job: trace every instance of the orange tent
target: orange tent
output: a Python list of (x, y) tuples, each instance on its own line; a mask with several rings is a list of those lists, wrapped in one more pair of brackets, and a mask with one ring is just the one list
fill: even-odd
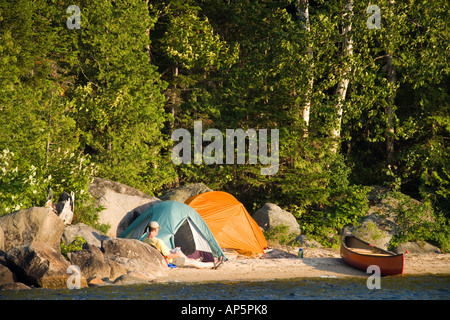
[(228, 193), (220, 191), (213, 191), (200, 194), (189, 198), (184, 202), (196, 210), (207, 224), (221, 248), (231, 248), (247, 254), (258, 253), (264, 253), (263, 249), (268, 246), (265, 238), (260, 228), (246, 210), (243, 204), (238, 201), (235, 197)]

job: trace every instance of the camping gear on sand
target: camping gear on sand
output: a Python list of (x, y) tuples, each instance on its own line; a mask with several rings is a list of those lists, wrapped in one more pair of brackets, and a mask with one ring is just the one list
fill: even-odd
[(182, 252), (189, 258), (198, 259), (201, 257), (203, 262), (214, 262), (214, 257), (218, 258), (222, 256), (226, 259), (224, 254), (216, 240), (206, 224), (197, 212), (189, 206), (183, 203), (176, 201), (165, 201), (156, 204), (146, 210), (135, 220), (130, 225), (122, 234), (121, 238), (141, 239), (141, 241), (148, 235), (147, 228), (153, 220), (159, 224), (160, 229), (157, 237), (163, 241), (170, 250), (180, 246)]
[(213, 191), (204, 193), (191, 197), (184, 202), (195, 209), (207, 224), (221, 248), (235, 249), (240, 253), (251, 255), (256, 253), (260, 254), (264, 254), (264, 248), (268, 247), (266, 240), (260, 228), (253, 218), (248, 213), (243, 204), (238, 201), (235, 197), (228, 193), (220, 191)]
[(345, 236), (342, 242), (340, 252), (343, 261), (352, 266), (365, 272), (370, 265), (377, 265), (380, 269), (380, 273), (382, 276), (403, 274), (404, 266), (404, 254), (398, 254), (378, 248), (352, 235), (349, 236)]

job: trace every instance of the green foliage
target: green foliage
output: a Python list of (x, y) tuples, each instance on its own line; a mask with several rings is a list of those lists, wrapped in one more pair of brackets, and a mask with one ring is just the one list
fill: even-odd
[(98, 213), (104, 210), (105, 208), (101, 206), (99, 207), (96, 206), (92, 197), (88, 197), (78, 202), (78, 206), (75, 211), (72, 223), (74, 224), (81, 223), (87, 224), (95, 229), (107, 234), (110, 228), (111, 227), (109, 223), (105, 224), (99, 222), (99, 217)]
[(399, 192), (392, 192), (388, 195), (399, 201), (398, 205), (394, 212), (399, 229), (391, 241), (390, 246), (394, 247), (402, 242), (415, 241), (428, 241), (438, 246), (444, 251), (450, 251), (450, 230), (448, 221), (441, 212), (435, 212), (429, 200), (418, 203), (412, 203), (410, 198)]
[[(427, 227), (413, 228), (400, 236), (406, 239), (425, 238), (447, 248), (450, 199), (450, 123), (448, 46), (449, 30), (446, 26), (450, 13), (448, 1), (376, 2), (381, 10), (381, 29), (367, 29), (367, 3), (354, 1), (351, 15), (345, 1), (224, 1), (175, 0), (77, 1), (81, 11), (81, 29), (68, 29), (66, 25), (68, 0), (2, 0), (0, 4), (0, 189), (0, 214), (33, 205), (42, 205), (49, 187), (57, 194), (65, 190), (76, 192), (76, 220), (98, 225), (98, 213), (87, 191), (92, 176), (96, 175), (128, 184), (150, 194), (184, 183), (202, 182), (215, 189), (231, 192), (249, 208), (256, 208), (269, 201), (278, 203), (295, 214), (304, 230), (329, 245), (335, 245), (338, 232), (348, 224), (354, 224), (367, 209), (364, 185), (383, 184), (421, 200), (435, 211), (434, 236), (426, 234)], [(179, 128), (193, 129), (194, 120), (203, 120), (203, 129), (280, 129), (280, 168), (276, 176), (261, 176), (260, 165), (174, 165), (170, 158), (172, 131)], [(350, 81), (346, 96), (338, 98), (336, 91), (344, 79)], [(306, 107), (310, 107), (308, 126), (302, 116)], [(339, 147), (330, 132), (340, 130)], [(350, 38), (352, 42), (352, 55), (344, 48)], [(394, 141), (394, 150), (388, 151), (387, 141)], [(348, 34), (341, 31), (351, 22), (352, 28)], [(404, 213), (405, 222), (414, 218)], [(308, 22), (304, 13), (307, 7), (309, 12)], [(337, 114), (342, 106), (342, 117)]]
[(61, 254), (67, 259), (68, 259), (67, 254), (71, 252), (74, 252), (83, 250), (83, 247), (86, 242), (86, 240), (81, 237), (76, 237), (70, 244), (66, 245), (62, 240), (60, 244)]
[(4, 149), (0, 154), (0, 216), (18, 210), (29, 207), (42, 199), (42, 196), (46, 191), (48, 184), (49, 178), (43, 178), (38, 171), (33, 165), (19, 168), (20, 162), (13, 152), (9, 151), (8, 149)]
[(371, 188), (362, 186), (352, 186), (338, 195), (333, 201), (327, 219), (331, 227), (336, 230), (342, 231), (345, 226), (352, 225), (357, 225), (359, 220), (366, 215), (369, 208), (367, 197), (367, 194)]
[(263, 232), (264, 236), (265, 236), (266, 240), (275, 242), (282, 245), (286, 245), (292, 243), (295, 239), (297, 235), (293, 234), (289, 234), (289, 227), (285, 225), (282, 224), (275, 227), (270, 228), (270, 230)]
[(149, 16), (145, 3), (141, 1), (131, 1), (112, 3), (108, 1), (86, 1), (83, 5), (83, 25), (81, 29), (81, 36), (78, 42), (79, 76), (76, 87), (68, 93), (71, 97), (75, 107), (73, 116), (81, 132), (82, 149), (92, 154), (93, 160), (98, 163), (99, 173), (103, 177), (125, 183), (141, 189), (146, 192), (151, 193), (172, 178), (173, 174), (161, 155), (162, 149), (169, 147), (169, 140), (161, 132), (167, 117), (163, 109), (164, 97), (161, 92), (165, 85), (160, 80), (155, 66), (149, 63), (150, 55), (150, 40), (148, 36), (149, 29), (155, 21)]
[(180, 3), (176, 1), (169, 4), (161, 3), (161, 9), (164, 13), (164, 18), (167, 22), (165, 26), (166, 30), (163, 37), (160, 42), (161, 47), (167, 56), (173, 63), (177, 63), (182, 67), (188, 70), (196, 68), (202, 68), (206, 70), (213, 68), (218, 68), (229, 65), (233, 63), (235, 52), (230, 52), (229, 47), (225, 42), (221, 41), (220, 36), (215, 33), (207, 17), (200, 17), (199, 12), (200, 8), (191, 6), (187, 0)]
[(353, 185), (331, 197), (329, 203), (325, 207), (310, 210), (307, 214), (302, 215), (299, 220), (300, 225), (303, 234), (307, 234), (311, 235), (324, 245), (333, 247), (340, 245), (340, 237), (344, 227), (352, 225), (358, 225), (361, 218), (365, 216), (369, 208), (367, 194), (371, 188), (367, 187)]

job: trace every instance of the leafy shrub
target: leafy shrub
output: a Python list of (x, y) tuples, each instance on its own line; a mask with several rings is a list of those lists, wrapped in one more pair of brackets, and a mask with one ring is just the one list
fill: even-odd
[(308, 214), (304, 214), (300, 221), (300, 225), (302, 229), (302, 233), (310, 235), (323, 245), (333, 247), (340, 243), (340, 236), (344, 227), (351, 225), (358, 225), (361, 218), (367, 213), (369, 206), (367, 197), (370, 187), (362, 186), (349, 186), (342, 192), (334, 196), (328, 205), (321, 208), (310, 210)]
[(67, 259), (67, 254), (71, 252), (79, 251), (83, 250), (83, 247), (86, 242), (86, 240), (81, 237), (76, 237), (70, 244), (66, 245), (63, 240), (62, 242), (61, 240), (60, 246), (61, 250), (61, 254)]
[(36, 167), (32, 165), (24, 167), (20, 167), (20, 161), (16, 155), (8, 149), (5, 149), (0, 152), (0, 216), (24, 208), (34, 205), (42, 199), (45, 195), (50, 178), (42, 176), (42, 175)]
[(389, 196), (398, 200), (398, 206), (394, 210), (397, 225), (399, 229), (397, 233), (391, 240), (390, 246), (394, 247), (403, 242), (414, 241), (428, 241), (439, 247), (444, 251), (450, 251), (450, 231), (447, 218), (442, 213), (434, 211), (431, 202), (428, 200), (414, 204), (409, 197), (399, 192), (389, 192)]
[(90, 162), (88, 157), (84, 157), (68, 152), (55, 152), (53, 161), (45, 170), (37, 168), (33, 165), (22, 165), (18, 156), (7, 148), (0, 152), (0, 216), (22, 209), (34, 206), (44, 205), (49, 187), (53, 189), (54, 197), (66, 190), (75, 191), (75, 206), (73, 223), (82, 222), (106, 233), (110, 226), (105, 224), (98, 224), (98, 212), (104, 208), (98, 208), (94, 205), (92, 197), (88, 192), (88, 187), (92, 176), (95, 172), (95, 166)]
[(92, 199), (87, 199), (84, 204), (84, 205), (75, 210), (73, 219), (72, 224), (75, 224), (81, 222), (86, 224), (106, 234), (110, 228), (110, 224), (102, 224), (98, 223), (99, 217), (98, 213), (105, 209), (104, 207), (96, 207), (93, 203)]
[(278, 243), (282, 245), (285, 245), (292, 242), (295, 238), (297, 235), (291, 233), (290, 235), (289, 231), (289, 227), (285, 225), (281, 224), (277, 226), (269, 229), (268, 231), (264, 232), (264, 235), (267, 240), (271, 240)]

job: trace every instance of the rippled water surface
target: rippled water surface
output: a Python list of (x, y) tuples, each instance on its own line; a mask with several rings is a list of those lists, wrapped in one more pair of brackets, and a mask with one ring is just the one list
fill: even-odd
[(282, 300), (323, 299), (332, 300), (339, 299), (391, 300), (395, 299), (408, 300), (418, 299), (423, 300), (450, 300), (450, 276), (443, 276), (391, 277), (381, 278), (381, 288), (369, 290), (366, 283), (367, 278), (312, 278), (256, 282), (187, 283), (176, 282), (172, 283), (157, 283), (149, 285), (94, 287), (75, 290), (56, 290), (38, 289), (18, 291), (0, 291), (0, 299), (27, 299), (32, 300), (36, 299), (53, 300), (59, 299), (82, 300), (92, 300), (96, 299), (107, 300), (142, 300), (146, 299), (163, 300), (196, 300)]

